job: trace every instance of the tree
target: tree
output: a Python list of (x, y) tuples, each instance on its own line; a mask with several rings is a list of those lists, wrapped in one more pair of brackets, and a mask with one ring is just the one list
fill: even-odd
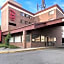
[(9, 45), (9, 41), (11, 37), (10, 31), (7, 36), (5, 38), (5, 43), (8, 47)]

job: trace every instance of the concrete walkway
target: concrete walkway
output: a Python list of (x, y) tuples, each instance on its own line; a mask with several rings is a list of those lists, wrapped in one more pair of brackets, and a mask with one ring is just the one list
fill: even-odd
[(22, 48), (18, 49), (10, 49), (6, 48), (8, 49), (2, 48), (0, 48), (0, 54), (5, 53), (11, 53), (20, 52), (31, 51), (44, 49), (48, 49), (50, 47), (39, 47), (35, 48), (31, 48), (21, 49)]

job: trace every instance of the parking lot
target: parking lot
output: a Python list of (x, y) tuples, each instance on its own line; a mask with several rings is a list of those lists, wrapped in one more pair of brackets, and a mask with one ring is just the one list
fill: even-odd
[(13, 53), (4, 54), (0, 54), (0, 64), (64, 64), (64, 49), (43, 49), (45, 50), (32, 51), (25, 52)]

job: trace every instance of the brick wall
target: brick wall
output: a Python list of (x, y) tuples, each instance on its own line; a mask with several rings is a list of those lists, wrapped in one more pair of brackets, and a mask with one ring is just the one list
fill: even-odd
[(5, 8), (6, 9), (2, 11), (1, 16), (1, 21), (2, 19), (1, 24), (1, 28), (2, 32), (7, 31), (8, 31), (8, 8), (9, 7)]
[[(57, 26), (53, 27), (55, 26), (51, 26), (49, 27), (42, 28), (35, 30), (34, 31), (33, 29), (32, 34), (42, 34), (43, 36), (52, 37), (56, 37), (57, 40), (55, 46), (61, 46), (62, 44), (62, 30), (61, 26)], [(32, 43), (33, 48), (35, 46), (38, 46), (42, 44), (39, 43)], [(39, 45), (37, 45), (37, 44), (38, 44)], [(42, 45), (43, 46), (43, 43)]]

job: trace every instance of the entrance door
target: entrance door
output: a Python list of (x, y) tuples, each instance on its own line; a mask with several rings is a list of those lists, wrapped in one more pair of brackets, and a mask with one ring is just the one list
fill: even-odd
[(47, 43), (46, 41), (48, 47), (49, 45), (50, 47), (50, 37), (47, 37)]
[(46, 41), (47, 46), (54, 46), (56, 42), (56, 38), (54, 37), (47, 37), (47, 43)]
[(45, 46), (49, 46), (49, 37), (45, 37)]
[(64, 45), (64, 38), (62, 38), (62, 45)]

